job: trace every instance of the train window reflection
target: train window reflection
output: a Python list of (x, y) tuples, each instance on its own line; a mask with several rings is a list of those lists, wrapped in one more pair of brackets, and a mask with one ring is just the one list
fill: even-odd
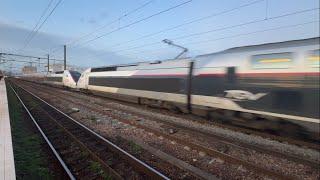
[(81, 75), (79, 72), (75, 71), (70, 71), (71, 76), (76, 83), (79, 79)]
[(289, 68), (292, 66), (293, 62), (292, 57), (292, 53), (288, 52), (284, 52), (286, 53), (277, 53), (269, 54), (253, 55), (251, 59), (251, 64), (253, 69), (278, 69)]
[(316, 68), (320, 67), (320, 49), (316, 50), (310, 51), (309, 55), (307, 59), (309, 63), (311, 66), (312, 67), (318, 67)]

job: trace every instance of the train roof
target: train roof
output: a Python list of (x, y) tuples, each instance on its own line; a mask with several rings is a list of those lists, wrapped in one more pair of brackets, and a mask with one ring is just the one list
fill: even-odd
[(127, 68), (133, 67), (137, 67), (146, 65), (159, 64), (165, 63), (168, 62), (183, 61), (191, 59), (188, 57), (185, 58), (173, 59), (160, 60), (150, 61), (145, 61), (133, 63), (124, 64), (112, 65), (107, 66), (93, 67), (91, 68), (91, 72), (111, 71), (116, 71), (118, 67), (119, 68), (124, 68), (129, 67)]
[(230, 53), (236, 53), (240, 52), (253, 51), (270, 49), (274, 49), (286, 47), (293, 47), (309, 45), (315, 45), (319, 44), (320, 38), (320, 37), (313, 37), (315, 38), (311, 38), (296, 40), (285, 41), (279, 42), (269, 43), (253, 45), (244, 46), (236, 47), (213, 53), (206, 54), (197, 56), (197, 57), (201, 57), (210, 55), (214, 55)]
[[(296, 40), (285, 41), (279, 42), (260, 44), (244, 46), (236, 47), (217, 52), (201, 55), (196, 56), (196, 58), (199, 57), (203, 57), (211, 55), (215, 55), (231, 53), (236, 53), (250, 51), (254, 51), (270, 49), (274, 49), (286, 47), (293, 47), (309, 45), (315, 45), (319, 44), (320, 37), (313, 37), (315, 38), (311, 38)], [(107, 66), (93, 67), (91, 68), (91, 72), (113, 71), (115, 71), (119, 68), (133, 68), (141, 66), (156, 64), (160, 64), (168, 62), (182, 61), (192, 59), (189, 57), (185, 57), (187, 58), (172, 59), (160, 60), (152, 61), (148, 61), (124, 64), (111, 65)]]

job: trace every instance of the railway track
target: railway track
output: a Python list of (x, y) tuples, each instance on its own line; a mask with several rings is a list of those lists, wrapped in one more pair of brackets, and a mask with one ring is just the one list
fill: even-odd
[(35, 119), (32, 115), (29, 110), (24, 103), (20, 97), (17, 93), (12, 87), (10, 84), (10, 87), (13, 92), (20, 102), (34, 124), (41, 135), (45, 141), (56, 158), (62, 168), (67, 176), (72, 180), (75, 180), (75, 178), (68, 166), (67, 166), (65, 162), (59, 154), (57, 150), (56, 150), (51, 142), (44, 132)]
[[(291, 161), (308, 165), (314, 167), (318, 167), (318, 162), (311, 160), (295, 155), (280, 152), (272, 149), (268, 149), (261, 147), (258, 145), (250, 144), (242, 142), (235, 142), (235, 141), (222, 136), (217, 136), (219, 135), (206, 131), (202, 131), (194, 127), (187, 126), (167, 120), (163, 118), (158, 118), (153, 116), (149, 114), (143, 114), (143, 115), (153, 120), (164, 124), (168, 127), (170, 127), (177, 131), (183, 131), (195, 134), (198, 136), (203, 136), (210, 139), (212, 141), (216, 141), (223, 144), (239, 148), (253, 149), (262, 153), (268, 154), (274, 156), (285, 158)], [(140, 114), (129, 109), (124, 109), (112, 107), (107, 103), (94, 101), (93, 105), (97, 105), (99, 107), (93, 107), (92, 104), (75, 102), (70, 98), (76, 99), (80, 99), (86, 102), (91, 101), (87, 98), (83, 98), (77, 94), (68, 93), (69, 98), (62, 97), (64, 99), (75, 104), (86, 107), (86, 108), (106, 115), (110, 115), (111, 114), (103, 110), (105, 107), (119, 110), (120, 111), (126, 111), (132, 114), (137, 116), (142, 115)], [(122, 121), (128, 124), (151, 131), (162, 136), (166, 136), (168, 134), (159, 132), (154, 129), (145, 127), (134, 121), (127, 120), (122, 118)], [(60, 91), (62, 94), (66, 92)], [(246, 134), (252, 134), (247, 132), (246, 132)], [(319, 148), (315, 143), (314, 145)], [(42, 91), (43, 89), (37, 89)], [(57, 96), (61, 96), (59, 93)], [(44, 88), (49, 88), (48, 86)], [(267, 137), (266, 135), (262, 137)]]
[(47, 142), (71, 179), (107, 179), (105, 178), (120, 179), (128, 178), (135, 179), (169, 179), (169, 178), (125, 151), (106, 139), (70, 117), (45, 101), (37, 96), (17, 86), (9, 84), (12, 90), (18, 98)]
[[(121, 122), (140, 128), (153, 133), (159, 136), (167, 138), (173, 141), (175, 141), (198, 150), (204, 152), (209, 155), (214, 157), (218, 157), (225, 160), (225, 161), (233, 164), (237, 164), (241, 165), (258, 173), (264, 174), (276, 178), (285, 179), (289, 179), (294, 178), (288, 175), (274, 171), (269, 170), (261, 167), (257, 165), (229, 155), (213, 149), (206, 147), (202, 145), (191, 142), (171, 135), (142, 125), (140, 125), (134, 121), (126, 119), (120, 119)], [(200, 133), (196, 131), (187, 127), (180, 126), (176, 124), (165, 121), (166, 122), (162, 121), (162, 123), (165, 123), (170, 126), (183, 131), (190, 131), (196, 134), (200, 134), (210, 138), (210, 139), (226, 145), (234, 147), (243, 149), (248, 148), (254, 149), (264, 153), (279, 157), (284, 156), (290, 160), (300, 163), (303, 163), (312, 166), (317, 166), (317, 163), (305, 160), (298, 157), (285, 155), (278, 152), (263, 149), (256, 146), (246, 144), (246, 145), (239, 143), (234, 143), (228, 142), (225, 138), (221, 140), (221, 137), (216, 137), (212, 134), (201, 132)], [(75, 102), (65, 97), (60, 97), (67, 101), (76, 105), (85, 107), (93, 111), (119, 119), (119, 117), (116, 117), (108, 112), (102, 110), (98, 110), (107, 105), (105, 104), (98, 104), (101, 108), (94, 107), (84, 103)], [(161, 121), (159, 118), (155, 121)], [(72, 98), (80, 98), (75, 96)], [(56, 95), (57, 97), (60, 95)]]
[[(236, 125), (221, 123), (217, 121), (213, 122), (198, 116), (190, 114), (182, 114), (182, 115), (171, 112), (169, 110), (163, 109), (148, 108), (148, 111), (159, 113), (162, 113), (169, 114), (174, 117), (187, 119), (187, 120), (199, 123), (212, 125), (238, 132), (243, 133), (250, 135), (254, 135), (269, 139), (280, 142), (281, 143), (287, 143), (301, 147), (306, 148), (314, 149), (318, 151), (320, 151), (320, 146), (319, 141), (312, 141), (304, 139), (303, 140), (295, 138), (283, 136), (275, 135), (268, 132), (263, 132), (256, 130)], [(141, 106), (131, 102), (126, 102), (121, 100), (108, 98), (109, 101), (114, 101), (114, 102), (123, 104), (139, 108), (143, 108)], [(96, 98), (100, 98), (102, 97), (96, 95), (90, 94), (86, 94), (86, 96), (88, 96)], [(48, 85), (44, 86), (56, 88), (61, 90), (65, 89), (57, 86)], [(25, 82), (35, 83), (39, 85), (43, 85), (45, 84), (27, 81)], [(70, 96), (78, 98), (77, 96), (70, 94)], [(76, 92), (82, 94), (82, 93), (73, 90), (71, 91)], [(220, 136), (219, 139), (223, 139), (225, 138)], [(296, 159), (292, 156), (291, 160), (292, 160)], [(216, 118), (219, 119), (219, 117)]]

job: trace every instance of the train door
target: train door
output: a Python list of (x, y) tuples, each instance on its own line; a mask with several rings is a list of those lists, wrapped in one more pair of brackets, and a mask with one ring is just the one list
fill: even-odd
[(226, 72), (226, 79), (227, 83), (236, 83), (236, 67), (227, 67)]

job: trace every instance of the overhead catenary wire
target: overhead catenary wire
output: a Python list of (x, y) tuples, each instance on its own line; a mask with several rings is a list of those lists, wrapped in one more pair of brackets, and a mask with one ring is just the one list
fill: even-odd
[(48, 64), (46, 63), (34, 61), (20, 60), (11, 59), (10, 57), (10, 59), (8, 58), (3, 59), (7, 62), (19, 62), (28, 63), (43, 64)]
[[(6, 57), (1, 59), (5, 60), (4, 63), (0, 63), (0, 67), (3, 68), (9, 69), (8, 68), (12, 69), (7, 71), (11, 71), (13, 69), (11, 68), (17, 69), (17, 70), (22, 68), (22, 67), (26, 65), (22, 64), (19, 63), (25, 63), (38, 64), (38, 65), (42, 64), (46, 64), (47, 63), (42, 63), (39, 61), (35, 61), (19, 60), (11, 58)], [(13, 67), (13, 63), (14, 61), (15, 65)], [(40, 65), (39, 67), (41, 67)], [(17, 64), (18, 63), (20, 64)]]
[[(28, 55), (17, 54), (9, 53), (0, 53), (1, 55), (6, 56), (13, 56), (22, 57), (29, 58), (42, 59), (47, 60), (47, 57), (40, 57)], [(64, 61), (65, 60), (58, 59), (50, 58), (50, 60), (60, 61)]]
[(149, 37), (151, 37), (158, 34), (172, 30), (185, 26), (191, 24), (205, 20), (211, 18), (219, 16), (225, 14), (241, 9), (245, 7), (247, 7), (265, 0), (257, 0), (255, 1), (238, 6), (230, 9), (224, 10), (220, 12), (216, 13), (206, 16), (202, 17), (189, 21), (183, 23), (178, 25), (176, 25), (172, 27), (166, 28), (162, 30), (152, 33), (145, 35), (142, 36), (135, 39), (130, 40), (123, 42), (111, 45), (111, 47), (119, 46), (120, 45), (125, 44), (139, 40)]
[[(309, 8), (311, 9), (307, 9), (284, 14), (267, 18), (268, 19), (264, 18), (247, 22), (234, 25), (217, 28), (207, 31), (195, 33), (190, 34), (177, 37), (175, 37), (169, 38), (173, 40), (183, 39), (206, 34), (219, 31), (231, 29), (235, 28), (249, 25), (257, 23), (263, 22), (290, 16), (298, 14), (300, 14), (312, 11), (319, 10), (319, 8)], [(161, 42), (151, 42), (153, 43), (149, 43), (141, 45), (130, 47), (127, 48), (114, 51), (112, 51), (112, 53), (116, 53), (135, 49), (139, 49), (145, 47), (157, 45), (162, 44)], [(97, 57), (104, 55), (107, 52), (104, 52), (97, 55), (94, 56)]]
[[(207, 40), (200, 41), (190, 42), (187, 44), (182, 44), (185, 45), (189, 45), (205, 43), (211, 43), (217, 41), (226, 39), (230, 39), (243, 36), (247, 36), (248, 35), (261, 33), (271, 31), (283, 29), (292, 28), (309, 24), (315, 23), (319, 23), (320, 21), (318, 20), (314, 21), (310, 21), (302, 23), (295, 24), (283, 26), (279, 26), (277, 27), (271, 28), (255, 31), (245, 33), (241, 33), (229, 36)], [(130, 54), (126, 54), (126, 56), (130, 56)], [(135, 57), (138, 59), (140, 58)], [(199, 49), (194, 49), (197, 50)]]
[(127, 28), (131, 26), (147, 20), (159, 15), (167, 12), (182, 6), (189, 3), (193, 1), (194, 0), (188, 0), (181, 3), (179, 4), (166, 9), (153, 14), (148, 16), (135, 21), (125, 25), (121, 26), (120, 27), (116, 29), (102, 34), (84, 42), (78, 45), (70, 46), (73, 48), (77, 46), (82, 46), (92, 42), (96, 40), (106, 36), (112, 34), (121, 30)]
[[(238, 27), (244, 26), (256, 23), (268, 21), (277, 19), (294, 15), (308, 12), (312, 11), (319, 10), (319, 8), (312, 8), (310, 9), (302, 10), (284, 14), (276, 16), (270, 17), (267, 19), (261, 19), (238, 24), (214, 29), (207, 31), (196, 33), (194, 33), (187, 35), (177, 37), (169, 38), (175, 40), (179, 39), (183, 39), (195, 36), (197, 36), (223, 30), (232, 29)], [(112, 51), (113, 53), (125, 51), (129, 50), (142, 48), (144, 47), (151, 46), (159, 44), (163, 44), (160, 42), (152, 42), (154, 43), (150, 43), (132, 47), (115, 51)]]
[(219, 38), (207, 40), (202, 41), (198, 41), (187, 43), (190, 44), (198, 44), (212, 42), (225, 39), (238, 37), (243, 36), (259, 33), (271, 31), (283, 29), (295, 27), (301, 26), (314, 23), (318, 23), (320, 22), (319, 20), (313, 21), (315, 20), (311, 21), (310, 21), (302, 23), (295, 24), (283, 26), (276, 27), (262, 30), (254, 31), (246, 33), (242, 33), (230, 36), (227, 36)]
[(225, 27), (217, 29), (207, 31), (196, 33), (194, 33), (178, 37), (172, 39), (174, 40), (187, 38), (195, 36), (202, 35), (216, 31), (218, 31), (232, 28), (237, 27), (248, 25), (260, 22), (272, 20), (294, 15), (303, 13), (312, 11), (319, 10), (319, 8), (309, 8), (311, 9), (300, 10), (302, 11), (297, 11), (290, 13), (285, 14), (277, 16), (269, 17), (270, 18), (265, 18), (258, 20), (251, 21), (244, 23), (239, 24), (232, 26)]
[(48, 19), (53, 13), (62, 1), (63, 0), (59, 0), (55, 5), (48, 15), (46, 17), (38, 27), (38, 28), (35, 29), (35, 31), (33, 31), (33, 33), (26, 43), (24, 44), (23, 48), (22, 48), (18, 51), (25, 49), (36, 35), (38, 32), (42, 27)]
[[(156, 0), (150, 0), (148, 1), (134, 9), (131, 10), (117, 18), (112, 21), (97, 28), (96, 28), (88, 33), (86, 33), (83, 35), (73, 40), (64, 44), (69, 45), (77, 43), (75, 42), (81, 41), (81, 40), (86, 38), (86, 37), (90, 36), (98, 31), (99, 31), (115, 23), (124, 18), (129, 16), (130, 15), (135, 13), (136, 12), (137, 12), (145, 7), (155, 1)], [(50, 51), (53, 53), (55, 52), (59, 49), (55, 48), (52, 50)]]
[[(161, 33), (176, 29), (187, 25), (205, 20), (211, 18), (225, 14), (250, 6), (260, 2), (264, 1), (266, 0), (256, 0), (251, 2), (250, 2), (239, 6), (224, 10), (220, 12), (211, 14), (206, 16), (202, 17), (177, 25), (152, 33), (145, 35), (142, 36), (135, 39), (130, 40), (123, 42), (114, 44), (109, 47), (114, 47), (132, 42), (140, 40), (145, 38), (154, 36)], [(94, 56), (98, 56), (97, 57), (102, 55), (106, 53), (104, 52)], [(149, 45), (153, 45), (154, 43), (151, 43), (153, 44), (149, 44)], [(101, 52), (104, 49), (100, 49)], [(155, 43), (156, 44), (158, 44), (159, 43)]]
[(24, 46), (26, 43), (27, 43), (35, 31), (36, 29), (39, 25), (42, 19), (47, 12), (53, 1), (54, 0), (50, 0), (50, 1), (42, 13), (37, 22), (30, 33), (28, 34), (25, 40)]
[[(228, 9), (215, 13), (202, 17), (177, 25), (164, 29), (160, 31), (155, 32), (150, 34), (144, 35), (135, 39), (129, 40), (121, 43), (117, 43), (110, 46), (110, 47), (114, 47), (113, 48), (120, 45), (125, 44), (139, 40), (156, 35), (164, 32), (176, 29), (183, 26), (198, 22), (211, 18), (225, 14), (241, 9), (264, 1), (266, 0), (256, 0), (251, 2), (250, 2)], [(141, 46), (139, 46), (128, 49), (125, 50), (127, 50), (134, 49), (142, 47), (144, 47), (145, 45)], [(155, 43), (146, 44), (147, 47), (147, 45), (152, 45), (161, 44), (157, 42)], [(97, 55), (93, 55), (97, 57), (102, 55), (107, 53), (105, 52), (104, 52)], [(104, 49), (100, 49), (101, 52)]]
[[(211, 14), (203, 17), (197, 18), (193, 20), (188, 21), (181, 24), (170, 27), (156, 32), (141, 36), (137, 38), (122, 42), (111, 45), (109, 46), (112, 47), (114, 47), (113, 48), (118, 46), (132, 42), (134, 42), (145, 38), (154, 36), (158, 34), (159, 34), (176, 29), (184, 26), (198, 22), (211, 18), (215, 17), (232, 12), (243, 8), (248, 7), (255, 4), (259, 3), (266, 0), (256, 0), (251, 2), (250, 2), (239, 6), (224, 10), (220, 12)], [(100, 55), (104, 54), (106, 53), (102, 53)], [(102, 48), (101, 50), (103, 50)]]

